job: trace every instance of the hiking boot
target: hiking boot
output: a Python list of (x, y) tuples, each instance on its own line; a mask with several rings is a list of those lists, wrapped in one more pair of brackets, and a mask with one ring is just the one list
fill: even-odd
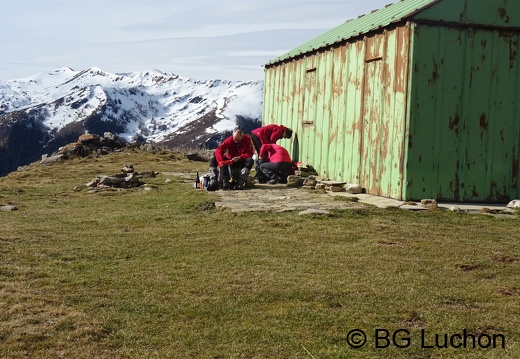
[(281, 180), (279, 176), (277, 175), (275, 175), (266, 183), (271, 184), (276, 184), (281, 182)]
[(210, 180), (210, 181), (207, 187), (206, 186), (207, 191), (214, 191), (218, 190), (219, 186), (217, 181), (213, 180)]
[(225, 190), (228, 190), (233, 189), (234, 186), (233, 183), (227, 181), (226, 180), (223, 184), (222, 188)]
[(245, 187), (245, 181), (240, 178), (236, 181), (236, 183), (234, 187), (235, 190), (243, 190)]

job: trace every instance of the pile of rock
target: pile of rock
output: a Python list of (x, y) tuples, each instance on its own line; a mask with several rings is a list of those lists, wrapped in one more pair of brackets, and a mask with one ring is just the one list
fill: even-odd
[(363, 190), (359, 184), (349, 184), (346, 182), (336, 181), (332, 181), (329, 179), (320, 177), (316, 171), (311, 166), (303, 164), (298, 164), (297, 170), (295, 170), (295, 174), (287, 177), (287, 186), (292, 187), (300, 187), (310, 189), (322, 189), (331, 192), (347, 192), (353, 194), (363, 193)]
[(156, 177), (159, 173), (154, 171), (149, 171), (140, 173), (136, 172), (131, 164), (125, 164), (121, 169), (122, 173), (110, 176), (100, 175), (95, 178), (91, 181), (86, 184), (86, 187), (92, 190), (99, 190), (115, 188), (124, 189), (139, 187), (145, 184), (141, 179), (147, 177)]
[(79, 136), (77, 142), (70, 143), (60, 148), (55, 152), (50, 155), (46, 154), (42, 156), (41, 165), (49, 165), (57, 161), (65, 160), (70, 158), (79, 157), (86, 157), (94, 154), (101, 155), (105, 155), (128, 146), (128, 143), (123, 139), (110, 132), (105, 132), (103, 137), (96, 134), (84, 134)]
[(318, 174), (316, 170), (311, 166), (304, 163), (298, 163), (295, 171), (295, 175), (298, 176), (303, 177), (318, 176)]

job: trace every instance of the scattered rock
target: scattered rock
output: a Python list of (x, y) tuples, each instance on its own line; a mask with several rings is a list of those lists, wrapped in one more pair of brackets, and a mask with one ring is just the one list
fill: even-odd
[(289, 175), (287, 178), (287, 186), (290, 187), (301, 187), (303, 184), (305, 179), (299, 176), (295, 175)]
[(501, 214), (510, 213), (501, 209), (497, 209), (485, 207), (484, 207), (482, 208), (481, 209), (481, 213), (490, 214)]
[(42, 158), (40, 164), (44, 166), (53, 164), (55, 162), (60, 161), (64, 158), (64, 154), (60, 154), (49, 156), (46, 154), (42, 156)]
[(402, 203), (404, 204), (402, 205), (416, 206), (417, 204), (416, 202), (412, 201), (406, 201)]
[(315, 187), (317, 183), (316, 179), (309, 177), (307, 178), (305, 178), (303, 182), (303, 186), (310, 187)]
[(101, 155), (105, 155), (128, 146), (128, 143), (123, 139), (110, 132), (105, 132), (103, 137), (96, 134), (84, 134), (79, 136), (77, 142), (70, 143), (60, 148), (55, 152), (49, 156), (48, 154), (43, 155), (40, 164), (43, 165), (50, 165), (57, 161), (61, 161), (76, 157), (86, 157), (94, 154)]
[(326, 191), (333, 192), (345, 192), (346, 190), (345, 188), (346, 182), (337, 181), (333, 181), (329, 179), (321, 179), (320, 178), (319, 183), (323, 184)]
[(125, 164), (121, 170), (123, 173), (133, 173), (134, 171), (133, 165), (131, 164), (127, 164), (126, 165)]
[(80, 135), (77, 142), (81, 144), (86, 144), (93, 143), (100, 140), (100, 136), (96, 134), (83, 134), (81, 135)]
[(188, 153), (186, 154), (186, 158), (189, 160), (194, 161), (205, 162), (209, 162), (210, 159), (214, 152), (214, 150), (207, 150), (209, 151), (204, 151)]
[(345, 189), (346, 189), (347, 192), (353, 194), (358, 194), (362, 193), (362, 189), (360, 185), (358, 184), (347, 184)]
[(520, 199), (516, 199), (511, 201), (507, 204), (506, 208), (520, 208)]
[(315, 189), (320, 190), (320, 189), (324, 190), (326, 189), (326, 185), (322, 183), (317, 183), (315, 187)]
[(436, 200), (434, 199), (422, 199), (421, 202), (421, 206), (430, 209), (434, 209), (438, 208), (438, 204)]
[(304, 163), (299, 163), (297, 164), (297, 168), (295, 171), (295, 175), (303, 177), (308, 177), (312, 175), (313, 175), (317, 176), (318, 174), (316, 170), (310, 165), (308, 165)]
[(17, 210), (17, 207), (13, 205), (2, 205), (4, 206), (0, 206), (0, 211), (13, 211)]
[(297, 214), (302, 215), (315, 215), (326, 216), (330, 216), (330, 212), (320, 209), (315, 209), (309, 208), (309, 209), (302, 211)]
[(345, 192), (346, 190), (344, 186), (328, 186), (330, 187), (326, 187), (326, 190), (333, 192)]

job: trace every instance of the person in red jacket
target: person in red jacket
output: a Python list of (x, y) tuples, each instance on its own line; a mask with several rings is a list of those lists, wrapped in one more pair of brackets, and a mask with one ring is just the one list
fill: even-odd
[(293, 164), (290, 156), (287, 150), (282, 146), (275, 144), (265, 144), (261, 146), (259, 153), (260, 157), (259, 170), (260, 175), (258, 179), (260, 183), (265, 181), (270, 184), (287, 183), (287, 177), (289, 174)]
[(209, 191), (219, 189), (217, 188), (243, 190), (254, 162), (252, 157), (254, 153), (252, 142), (250, 137), (242, 132), (240, 129), (236, 129), (231, 136), (225, 139), (216, 149), (214, 155), (210, 160), (210, 183), (207, 188)]
[(259, 154), (260, 149), (263, 144), (275, 144), (278, 140), (282, 138), (287, 139), (291, 138), (293, 132), (291, 129), (282, 125), (271, 124), (252, 130), (250, 136), (253, 141), (254, 146), (257, 153)]

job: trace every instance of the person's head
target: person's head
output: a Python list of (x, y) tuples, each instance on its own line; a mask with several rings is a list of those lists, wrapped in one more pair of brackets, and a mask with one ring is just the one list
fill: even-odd
[(238, 129), (235, 129), (232, 134), (233, 140), (235, 143), (239, 143), (242, 139), (243, 138), (243, 134), (242, 130)]
[(290, 128), (286, 128), (282, 136), (282, 138), (288, 139), (292, 137), (293, 132)]

